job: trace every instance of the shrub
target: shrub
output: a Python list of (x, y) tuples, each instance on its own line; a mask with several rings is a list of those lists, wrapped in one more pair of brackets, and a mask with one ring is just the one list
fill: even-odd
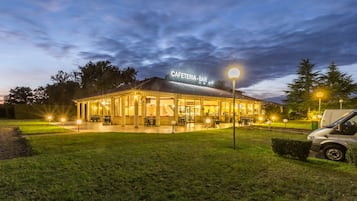
[(357, 146), (349, 146), (346, 153), (346, 157), (348, 162), (353, 165), (357, 167)]
[(276, 138), (272, 138), (272, 146), (273, 152), (279, 155), (280, 156), (288, 156), (299, 159), (299, 160), (306, 161), (309, 154), (309, 153), (312, 143), (311, 141), (305, 141), (295, 140)]

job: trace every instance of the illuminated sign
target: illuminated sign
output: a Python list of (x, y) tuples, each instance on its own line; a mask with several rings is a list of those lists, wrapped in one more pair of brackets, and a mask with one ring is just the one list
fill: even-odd
[(211, 81), (208, 81), (208, 78), (205, 76), (201, 75), (197, 75), (189, 73), (186, 73), (178, 71), (172, 70), (169, 75), (172, 80), (183, 81), (183, 82), (196, 83), (202, 85), (211, 85), (215, 82)]

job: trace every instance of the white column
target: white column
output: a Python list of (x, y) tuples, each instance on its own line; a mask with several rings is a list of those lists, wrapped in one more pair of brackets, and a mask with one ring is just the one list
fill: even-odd
[(138, 107), (138, 96), (136, 95), (134, 95), (134, 127), (137, 128), (138, 128), (138, 110), (139, 112)]
[(126, 122), (125, 108), (126, 100), (126, 96), (122, 96), (121, 99), (121, 123), (123, 127), (125, 126)]
[(160, 115), (161, 117), (160, 110), (160, 97), (158, 96), (156, 96), (156, 126), (160, 126)]
[(77, 119), (80, 119), (82, 117), (80, 116), (81, 114), (80, 112), (81, 104), (80, 102), (77, 102)]

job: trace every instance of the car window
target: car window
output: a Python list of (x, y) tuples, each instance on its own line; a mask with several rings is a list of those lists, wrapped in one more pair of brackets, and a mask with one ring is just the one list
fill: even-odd
[(341, 124), (341, 134), (348, 135), (354, 135), (357, 131), (357, 115), (354, 116)]
[[(348, 117), (347, 116), (347, 115), (345, 115), (341, 117), (337, 120), (331, 124), (325, 127), (330, 128), (336, 127), (339, 123), (340, 125), (346, 118), (350, 118)], [(356, 116), (356, 114), (354, 113), (350, 114), (352, 113), (348, 114), (350, 116)]]

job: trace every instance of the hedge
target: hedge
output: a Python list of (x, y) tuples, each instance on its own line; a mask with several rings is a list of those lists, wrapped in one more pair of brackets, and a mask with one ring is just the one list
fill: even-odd
[(272, 146), (273, 152), (279, 155), (280, 156), (286, 156), (298, 159), (299, 160), (306, 161), (309, 154), (312, 143), (311, 141), (305, 141), (295, 140), (276, 138), (272, 138)]
[(353, 165), (357, 167), (357, 147), (356, 145), (354, 146), (349, 146), (346, 153), (346, 157), (348, 162)]

